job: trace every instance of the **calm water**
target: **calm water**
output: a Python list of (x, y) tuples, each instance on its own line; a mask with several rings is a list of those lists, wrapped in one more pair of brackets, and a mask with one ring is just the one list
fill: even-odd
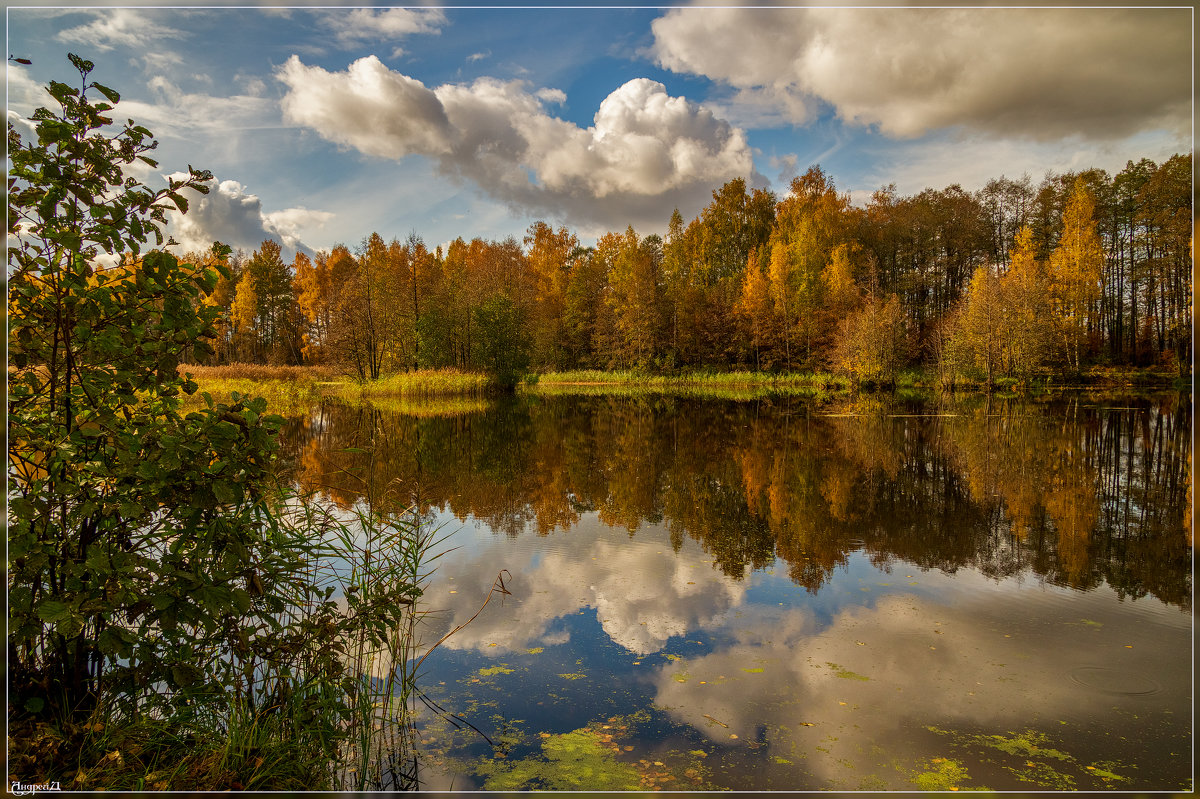
[(1187, 790), (1192, 772), (1191, 399), (1174, 395), (1146, 400), (966, 401), (947, 403), (756, 401), (567, 396), (434, 403), (401, 413), (327, 405), (288, 425), (285, 447), (299, 480), (349, 504), (366, 486), (375, 497), (420, 498), (427, 520), (451, 534), (427, 593), (429, 643), (477, 613), (501, 569), (507, 590), (425, 661), (419, 685), (429, 703), (417, 706), (426, 789), (1046, 789)]

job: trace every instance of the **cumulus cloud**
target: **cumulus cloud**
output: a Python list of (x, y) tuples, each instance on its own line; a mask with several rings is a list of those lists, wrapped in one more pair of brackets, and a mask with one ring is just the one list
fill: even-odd
[(44, 88), (30, 77), (28, 71), (21, 66), (9, 63), (7, 81), (8, 95), (8, 106), (6, 116), (9, 122), (15, 125), (25, 138), (32, 138), (35, 134), (35, 125), (30, 119), (36, 108), (55, 104)]
[(418, 9), (396, 8), (376, 10), (364, 8), (330, 11), (321, 15), (321, 21), (332, 33), (338, 44), (344, 47), (353, 47), (391, 40), (414, 34), (437, 34), (446, 21), (444, 13), (439, 9)]
[(234, 248), (250, 251), (258, 248), (264, 240), (271, 239), (283, 244), (285, 258), (290, 258), (297, 251), (311, 253), (311, 249), (303, 243), (302, 236), (318, 229), (334, 217), (332, 213), (298, 207), (269, 212), (264, 211), (259, 197), (248, 192), (245, 186), (234, 180), (212, 180), (208, 195), (190, 194), (188, 214), (174, 212), (169, 215), (169, 232), (179, 244), (181, 252), (206, 252), (214, 241), (220, 241)]
[(586, 608), (594, 609), (602, 627), (612, 641), (641, 656), (661, 650), (672, 637), (721, 623), (744, 602), (745, 586), (710, 568), (693, 568), (698, 552), (682, 558), (653, 540), (631, 540), (623, 533), (600, 524), (592, 513), (571, 528), (569, 545), (537, 554), (526, 552), (514, 555), (510, 540), (473, 545), (471, 560), (455, 566), (455, 582), (434, 583), (426, 595), (449, 601), (447, 611), (433, 615), (438, 628), (426, 636), (435, 641), (442, 633), (465, 622), (480, 608), (497, 569), (504, 566), (516, 577), (506, 584), (513, 593), (442, 644), (451, 649), (468, 649), (494, 656), (567, 641), (565, 631), (550, 632), (557, 620), (572, 616)]
[(734, 114), (803, 125), (829, 105), (846, 122), (873, 127), (892, 137), (915, 137), (937, 128), (959, 126), (992, 134), (1045, 140), (1070, 135), (1109, 140), (1158, 126), (1180, 133), (1190, 129), (1191, 77), (1191, 11), (1180, 9), (1025, 8), (923, 9), (914, 8), (722, 9), (673, 9), (652, 23), (655, 40), (651, 51), (661, 66), (678, 72), (703, 75), (728, 87), (722, 101)]
[(355, 61), (343, 72), (330, 72), (291, 57), (275, 74), (289, 89), (281, 102), (285, 121), (312, 129), (326, 139), (376, 157), (397, 159), (416, 154), (433, 159), (441, 172), (473, 183), (486, 194), (523, 210), (549, 213), (577, 223), (619, 226), (648, 219), (661, 226), (673, 206), (698, 207), (718, 185), (734, 177), (756, 177), (745, 133), (685, 98), (670, 96), (660, 82), (636, 78), (615, 89), (600, 105), (588, 129), (549, 115), (544, 105), (565, 100), (561, 90), (530, 92), (525, 82), (482, 78), (470, 84), (451, 84), (430, 88), (410, 76), (388, 69), (374, 55)]
[(153, 18), (155, 11), (148, 9), (119, 8), (115, 9), (97, 9), (89, 13), (95, 16), (90, 22), (61, 31), (54, 37), (60, 42), (83, 44), (98, 51), (110, 51), (117, 47), (143, 49), (152, 43), (167, 39), (181, 39), (185, 37), (185, 32), (156, 23)]

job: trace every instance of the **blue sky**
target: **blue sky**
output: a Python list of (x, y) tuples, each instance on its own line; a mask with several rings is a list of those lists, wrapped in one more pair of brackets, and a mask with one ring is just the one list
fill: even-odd
[(214, 238), (249, 251), (271, 236), (293, 251), (356, 244), (373, 232), (402, 239), (414, 231), (433, 247), (458, 237), (520, 237), (534, 219), (568, 225), (588, 242), (607, 230), (664, 231), (673, 207), (691, 219), (725, 181), (739, 176), (784, 195), (790, 179), (816, 162), (858, 203), (889, 182), (906, 194), (957, 183), (972, 191), (991, 179), (1098, 166), (1116, 172), (1129, 160), (1190, 151), (1192, 136), (1192, 9), (1022, 8), (266, 8), (24, 8), (8, 7), (8, 52), (34, 63), (8, 67), (8, 116), (18, 126), (45, 99), (39, 87), (51, 79), (70, 80), (69, 50), (97, 63), (93, 78), (122, 92), (118, 115), (132, 117), (156, 133), (164, 174), (193, 165), (213, 171), (218, 185), (173, 230), (185, 247), (203, 248)]

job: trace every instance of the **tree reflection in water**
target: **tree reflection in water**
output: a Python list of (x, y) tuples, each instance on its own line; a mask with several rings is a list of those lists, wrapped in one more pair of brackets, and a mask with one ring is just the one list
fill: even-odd
[(677, 550), (687, 536), (700, 542), (722, 572), (736, 580), (781, 558), (792, 580), (815, 594), (852, 551), (863, 549), (878, 566), (898, 560), (951, 573), (968, 566), (994, 578), (1028, 572), (1051, 582), (1086, 590), (1107, 581), (1122, 597), (1150, 595), (1185, 609), (1190, 605), (1190, 531), (1191, 405), (1186, 394), (1111, 401), (1074, 397), (1039, 401), (977, 397), (921, 403), (872, 396), (831, 403), (771, 399), (740, 403), (672, 397), (516, 397), (465, 412), (461, 404), (430, 405), (417, 414), (327, 403), (285, 426), (286, 466), (301, 485), (349, 506), (368, 486), (373, 494), (474, 518), (509, 536), (567, 531), (587, 512), (635, 537), (641, 525), (665, 523)]

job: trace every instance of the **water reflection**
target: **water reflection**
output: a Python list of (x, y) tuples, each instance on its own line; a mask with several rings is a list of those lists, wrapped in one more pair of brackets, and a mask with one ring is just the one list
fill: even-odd
[[(687, 661), (688, 681), (678, 681), (669, 666), (657, 670), (655, 699), (676, 719), (704, 732), (715, 743), (728, 743), (731, 734), (766, 746), (764, 757), (804, 763), (813, 787), (911, 789), (912, 765), (952, 756), (978, 733), (1016, 737), (1023, 730), (1048, 730), (1052, 736), (1043, 747), (1063, 754), (1052, 762), (1063, 787), (1083, 787), (1090, 763), (1122, 763), (1126, 780), (1134, 763), (1145, 785), (1174, 786), (1186, 770), (1178, 758), (1190, 748), (1190, 734), (1171, 714), (1190, 705), (1187, 638), (1144, 617), (1128, 618), (1099, 602), (1030, 604), (1029, 596), (963, 590), (960, 585), (952, 605), (894, 593), (873, 604), (847, 607), (824, 625), (802, 608), (769, 613), (769, 618), (745, 618), (738, 641)], [(1013, 783), (1002, 772), (1006, 764), (984, 761), (969, 768), (974, 786)], [(1018, 779), (1028, 776), (1026, 762), (1037, 754), (1019, 759)]]
[(511, 595), (491, 605), (425, 662), (421, 683), (431, 699), (489, 735), (495, 746), (438, 713), (421, 716), (426, 789), (586, 786), (593, 765), (626, 789), (1178, 788), (1187, 781), (1190, 627), (1190, 398), (1168, 397), (1105, 404), (1077, 399), (1031, 402), (970, 399), (944, 403), (759, 401), (751, 403), (592, 396), (515, 398), (488, 405), (441, 404), (406, 413), (329, 404), (288, 423), (283, 447), (296, 480), (348, 506), (363, 494), (406, 504), (415, 494), (430, 520), (453, 532), (452, 551), (428, 586), (427, 643), (473, 618), (499, 569), (509, 570)]
[(473, 412), (431, 409), (420, 415), (392, 413), (364, 406), (322, 405), (307, 418), (292, 420), (284, 432), (285, 451), (300, 483), (347, 505), (366, 492), (405, 503), (415, 493), (425, 509), (447, 511), (512, 537), (570, 530), (586, 518), (627, 530), (634, 539), (647, 527), (662, 528), (677, 551), (687, 538), (699, 542), (717, 570), (736, 581), (781, 559), (792, 581), (816, 594), (854, 551), (862, 550), (881, 569), (897, 561), (950, 573), (965, 567), (995, 578), (1029, 573), (1054, 584), (1086, 590), (1107, 582), (1123, 597), (1151, 595), (1182, 608), (1190, 608), (1190, 397), (1172, 395), (1106, 405), (1077, 398), (1039, 402), (974, 398), (928, 406), (877, 399), (819, 405), (797, 401), (719, 402), (677, 398), (554, 397), (509, 399)]

